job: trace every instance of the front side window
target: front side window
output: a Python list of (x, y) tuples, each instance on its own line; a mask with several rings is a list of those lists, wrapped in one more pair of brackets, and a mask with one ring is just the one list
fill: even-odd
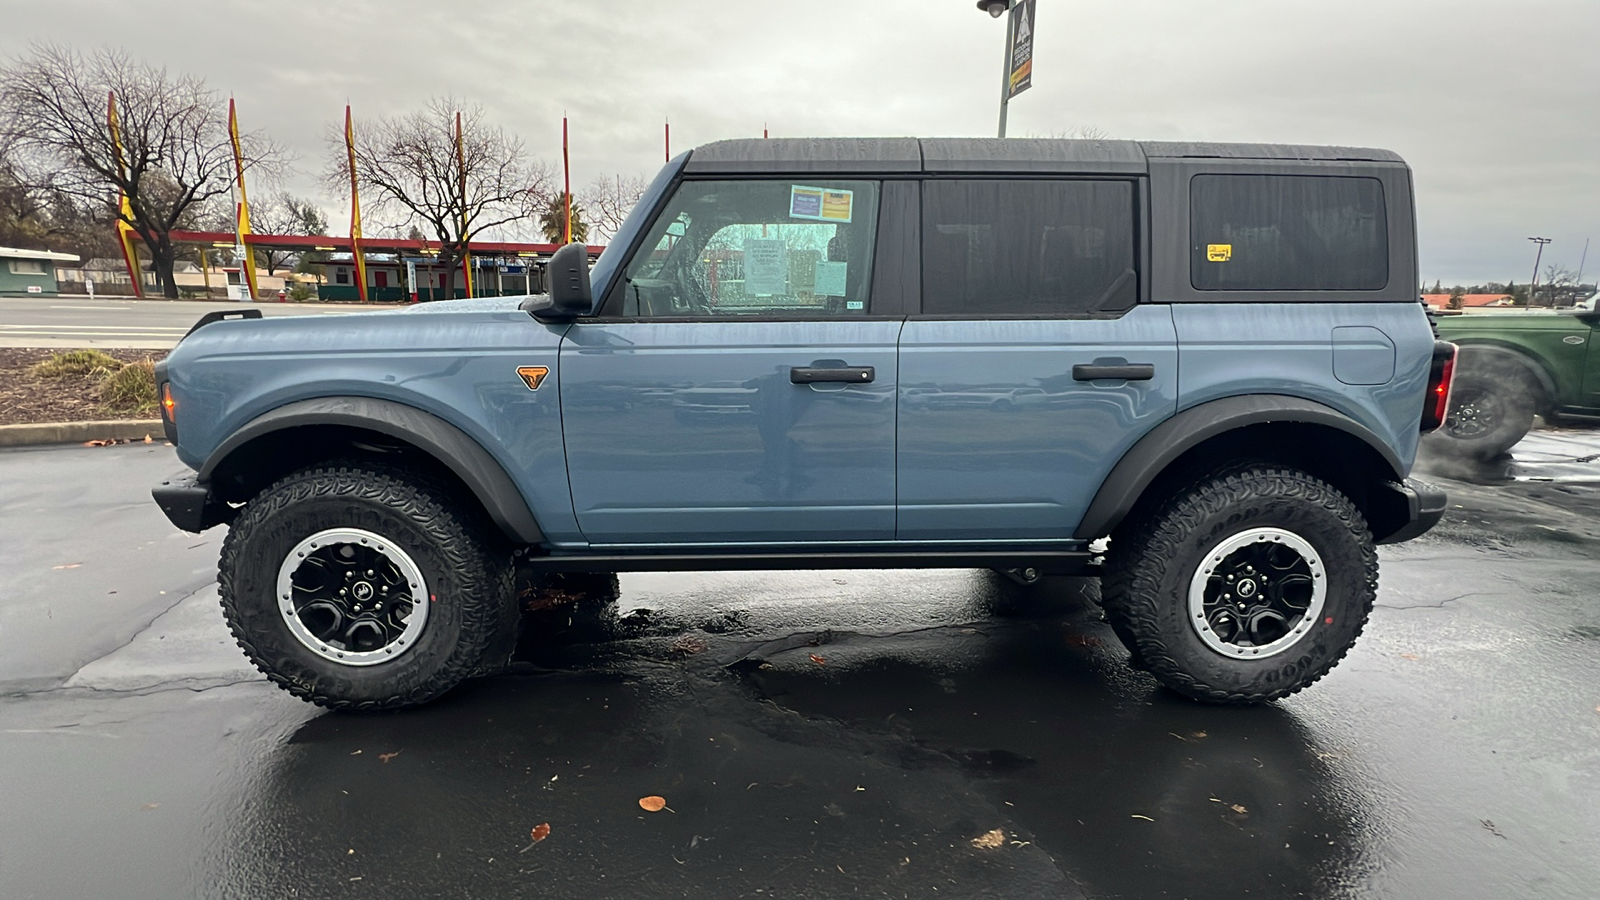
[(1389, 282), (1388, 231), (1382, 182), (1369, 177), (1272, 175), (1198, 175), (1191, 180), (1191, 283), (1199, 291), (1374, 291), (1383, 289)]
[(869, 314), (870, 278), (878, 213), (877, 181), (766, 180), (758, 181), (693, 181), (683, 182), (624, 271), (622, 314), (629, 317), (858, 316)]
[(1079, 315), (1115, 306), (1125, 309), (1136, 295), (1134, 192), (1130, 181), (961, 180), (924, 183), (923, 262), (923, 313), (939, 315)]

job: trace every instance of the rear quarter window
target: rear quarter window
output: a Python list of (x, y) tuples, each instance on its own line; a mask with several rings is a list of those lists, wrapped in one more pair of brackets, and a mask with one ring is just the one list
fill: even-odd
[(1275, 175), (1205, 175), (1196, 175), (1190, 182), (1191, 284), (1199, 291), (1379, 291), (1389, 284), (1389, 238), (1383, 183), (1368, 177)]

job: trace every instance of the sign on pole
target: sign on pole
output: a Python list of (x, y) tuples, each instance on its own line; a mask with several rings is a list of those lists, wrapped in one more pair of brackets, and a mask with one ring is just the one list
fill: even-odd
[(1016, 96), (1031, 86), (1031, 77), (1036, 4), (1037, 0), (1020, 0), (1010, 10), (1009, 22), (1010, 38), (1008, 98)]

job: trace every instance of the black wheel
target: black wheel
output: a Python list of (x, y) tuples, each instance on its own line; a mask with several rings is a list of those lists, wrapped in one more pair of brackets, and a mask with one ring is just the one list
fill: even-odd
[(1136, 661), (1169, 688), (1200, 701), (1239, 704), (1264, 702), (1287, 696), (1315, 682), (1344, 657), (1363, 628), (1377, 594), (1377, 555), (1367, 523), (1347, 497), (1327, 484), (1297, 469), (1259, 463), (1227, 469), (1200, 480), (1118, 531), (1110, 546), (1102, 588), (1106, 614)]
[(401, 708), (435, 699), (465, 678), (492, 667), (518, 615), (511, 591), (510, 553), (499, 533), (446, 487), (420, 473), (352, 462), (320, 465), (288, 475), (251, 501), (233, 524), (223, 546), (218, 576), (222, 607), (233, 634), (251, 662), (277, 684), (299, 698), (330, 708), (371, 710)]
[(1519, 372), (1494, 369), (1475, 369), (1459, 373), (1454, 380), (1451, 392), (1450, 405), (1444, 424), (1429, 440), (1429, 445), (1446, 453), (1478, 459), (1490, 459), (1503, 454), (1524, 438), (1531, 428), (1539, 402), (1539, 388), (1525, 375)]

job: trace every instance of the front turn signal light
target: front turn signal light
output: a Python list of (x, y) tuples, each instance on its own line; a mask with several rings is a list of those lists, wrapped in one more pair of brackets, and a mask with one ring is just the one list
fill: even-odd
[(175, 421), (176, 404), (174, 400), (169, 382), (162, 381), (159, 387), (159, 400), (160, 412), (165, 436), (170, 443), (177, 445), (177, 431)]

